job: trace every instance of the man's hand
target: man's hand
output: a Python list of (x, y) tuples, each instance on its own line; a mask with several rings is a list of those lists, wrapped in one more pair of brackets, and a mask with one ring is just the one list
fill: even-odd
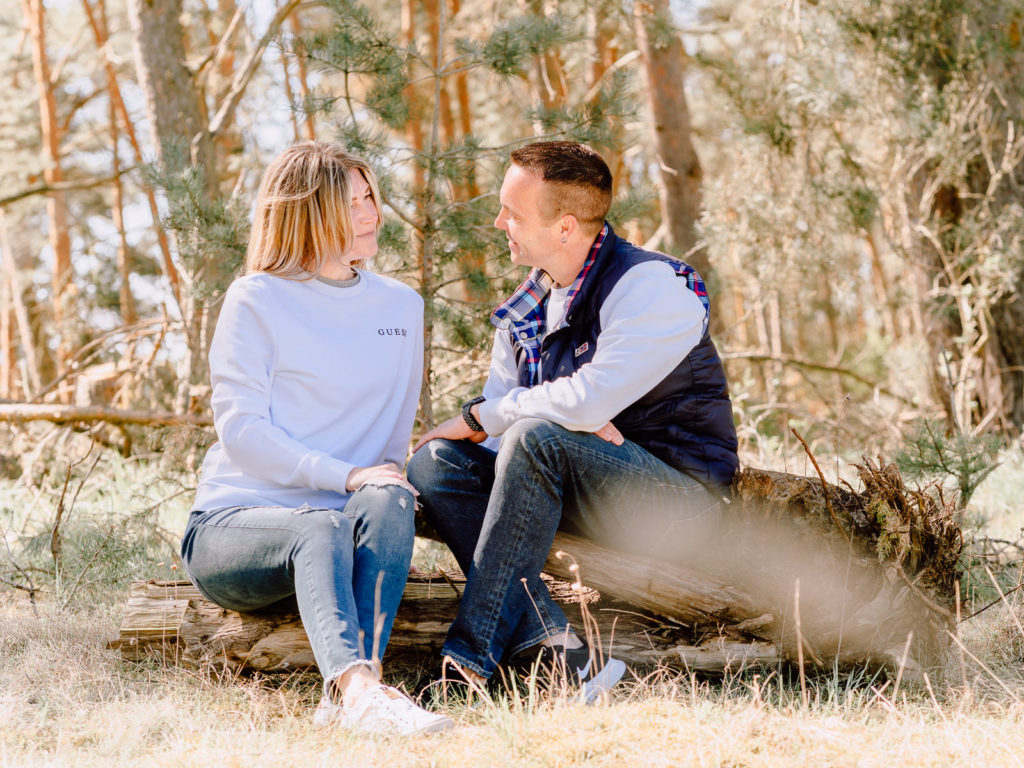
[(617, 446), (623, 445), (624, 439), (622, 433), (609, 421), (602, 427), (594, 432), (595, 435)]
[[(487, 432), (474, 432), (466, 423), (462, 416), (458, 415), (447, 420), (422, 436), (413, 448), (414, 453), (429, 441), (440, 438), (452, 440), (468, 439), (476, 444), (488, 438)], [(478, 406), (474, 406), (474, 411), (478, 411)], [(475, 412), (474, 417), (479, 418)]]
[(415, 496), (419, 495), (418, 491), (411, 485), (397, 466), (391, 463), (367, 467), (354, 467), (348, 476), (346, 483), (346, 490), (354, 492), (366, 484), (377, 485), (397, 485), (408, 490)]

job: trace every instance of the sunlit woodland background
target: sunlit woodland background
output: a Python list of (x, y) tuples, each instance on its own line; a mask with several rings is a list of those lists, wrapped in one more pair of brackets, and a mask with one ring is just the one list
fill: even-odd
[[(59, 571), (62, 508), (81, 458), (64, 450), (71, 438), (173, 476), (186, 497), (205, 447), (213, 440), (206, 356), (224, 289), (241, 268), (255, 189), (267, 161), (289, 143), (312, 138), (340, 141), (378, 169), (387, 206), (376, 269), (408, 282), (425, 296), (427, 362), (417, 430), (429, 428), (478, 390), (487, 368), (491, 308), (522, 278), (492, 222), (510, 150), (538, 137), (575, 137), (601, 150), (614, 170), (616, 199), (610, 219), (633, 241), (681, 256), (697, 267), (711, 287), (713, 333), (727, 365), (744, 463), (803, 472), (795, 431), (839, 480), (862, 455), (897, 458), (907, 478), (940, 483), (964, 506), (999, 463), (1019, 466), (1024, 409), (1024, 130), (1024, 3), (992, 0), (787, 0), (710, 0), (702, 3), (407, 0), (398, 3), (91, 0), (23, 0), (0, 9), (0, 103), (0, 253), (0, 395), (2, 471), (15, 485), (60, 498), (42, 528)], [(30, 537), (13, 508), (4, 531)]]
[[(744, 464), (811, 474), (801, 437), (832, 482), (855, 482), (849, 466), (865, 456), (897, 460), (906, 479), (955, 500), (965, 532), (962, 595), (970, 611), (1021, 585), (1024, 466), (1024, 0), (377, 0), (6, 0), (0, 11), (0, 603), (0, 724), (0, 764), (130, 760), (167, 752), (170, 761), (207, 763), (235, 743), (323, 763), (322, 745), (293, 723), (315, 703), (315, 684), (200, 679), (185, 671), (126, 666), (101, 646), (117, 621), (129, 578), (177, 578), (175, 553), (205, 447), (213, 440), (206, 356), (224, 289), (240, 270), (261, 169), (284, 146), (305, 139), (338, 140), (377, 168), (387, 206), (375, 269), (409, 283), (426, 298), (426, 369), (417, 433), (436, 423), (479, 390), (488, 365), (491, 308), (522, 279), (493, 220), (508, 153), (525, 140), (569, 137), (589, 143), (607, 158), (616, 178), (612, 224), (632, 241), (683, 257), (704, 275), (712, 296), (712, 332), (726, 362)], [(775, 691), (738, 677), (719, 686), (652, 683), (622, 707), (623, 745), (646, 718), (682, 741), (709, 738), (713, 755), (749, 765), (754, 753), (818, 765), (833, 759), (815, 752), (815, 732), (835, 733), (852, 765), (859, 745), (897, 762), (931, 746), (993, 766), (1024, 748), (1005, 735), (1022, 733), (1024, 632), (1018, 591), (1012, 606), (972, 624), (955, 686), (911, 696), (870, 682), (819, 681), (812, 710), (778, 676)], [(575, 749), (556, 721), (480, 712), (494, 757)], [(243, 732), (193, 729), (212, 710), (231, 722), (247, 711)], [(124, 734), (109, 723), (149, 719), (167, 724)], [(483, 759), (461, 742), (450, 742), (452, 763)], [(448, 758), (424, 748), (415, 760), (433, 766)], [(576, 712), (579, 732), (606, 728)]]
[(0, 299), (0, 397), (6, 403), (140, 410), (141, 431), (114, 413), (91, 427), (94, 436), (130, 454), (166, 420), (209, 419), (205, 357), (222, 293), (241, 265), (254, 190), (267, 160), (290, 142), (311, 138), (338, 140), (371, 160), (383, 179), (388, 215), (376, 268), (410, 283), (426, 297), (428, 367), (419, 416), (425, 427), (447, 414), (485, 375), (488, 310), (518, 280), (492, 221), (508, 151), (529, 138), (569, 136), (604, 152), (616, 176), (616, 202), (611, 219), (631, 240), (685, 257), (712, 286), (715, 338), (726, 359), (745, 458), (765, 462), (795, 426), (817, 446), (868, 454), (921, 438), (930, 446), (959, 437), (1013, 441), (1024, 423), (1024, 320), (1021, 180), (1024, 175), (1022, 4), (992, 0), (844, 1), (715, 0), (696, 4), (450, 0), (387, 2), (305, 2), (22, 0), (0, 10), (3, 66), (0, 119), (3, 287)]

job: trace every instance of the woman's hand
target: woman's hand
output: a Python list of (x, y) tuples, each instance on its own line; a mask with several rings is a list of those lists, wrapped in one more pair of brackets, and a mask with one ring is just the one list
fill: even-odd
[(419, 495), (418, 491), (411, 485), (397, 466), (391, 463), (367, 467), (354, 467), (349, 474), (346, 483), (346, 490), (354, 492), (366, 484), (377, 485), (397, 485), (408, 490), (415, 496)]

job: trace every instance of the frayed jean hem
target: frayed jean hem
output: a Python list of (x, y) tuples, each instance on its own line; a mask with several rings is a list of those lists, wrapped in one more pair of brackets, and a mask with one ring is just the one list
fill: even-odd
[(442, 658), (447, 657), (454, 663), (479, 675), (485, 679), (489, 679), (493, 674), (497, 667), (495, 663), (495, 668), (488, 672), (481, 665), (469, 660), (464, 656), (459, 653), (450, 651), (446, 646), (442, 651)]
[(330, 700), (334, 700), (331, 694), (331, 686), (348, 672), (357, 667), (365, 667), (380, 680), (380, 666), (372, 661), (366, 660), (356, 660), (346, 665), (340, 669), (324, 675), (324, 696)]
[(566, 627), (553, 631), (547, 631), (539, 632), (527, 640), (520, 643), (511, 648), (509, 652), (509, 656), (514, 656), (532, 647), (537, 646), (549, 639), (554, 638), (565, 637), (566, 633), (576, 637), (575, 631), (567, 623)]

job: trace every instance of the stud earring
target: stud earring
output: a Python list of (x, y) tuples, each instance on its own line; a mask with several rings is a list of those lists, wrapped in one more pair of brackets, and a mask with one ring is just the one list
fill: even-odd
[(561, 243), (564, 244), (568, 243), (567, 242), (567, 238), (566, 237), (562, 237), (561, 239)]

